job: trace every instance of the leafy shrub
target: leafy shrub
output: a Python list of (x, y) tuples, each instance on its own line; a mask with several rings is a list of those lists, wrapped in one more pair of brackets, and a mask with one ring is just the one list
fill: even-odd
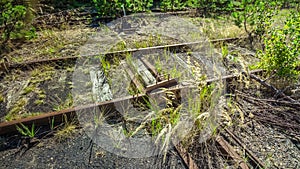
[(139, 0), (93, 0), (93, 2), (99, 15), (102, 16), (111, 16), (113, 17), (121, 15), (124, 9), (127, 12), (132, 12), (130, 13), (146, 11), (150, 9), (153, 5), (153, 0), (143, 0), (145, 1)]
[(300, 17), (299, 12), (291, 12), (287, 19), (283, 28), (274, 28), (268, 32), (264, 42), (265, 48), (264, 52), (261, 50), (259, 54), (261, 58), (261, 61), (258, 66), (259, 67), (267, 70), (268, 73), (272, 73), (275, 72), (277, 76), (292, 79), (299, 77), (300, 71), (296, 69), (300, 66), (299, 62), (300, 52)]
[(184, 5), (182, 1), (178, 0), (162, 0), (160, 4), (160, 8), (164, 10), (164, 11), (171, 10), (175, 10), (182, 9)]
[(35, 28), (32, 27), (24, 22), (25, 21), (26, 13), (26, 7), (22, 5), (14, 5), (12, 4), (12, 0), (2, 0), (0, 3), (0, 9), (1, 13), (0, 18), (0, 24), (2, 27), (1, 33), (1, 37), (2, 43), (5, 43), (11, 39), (30, 39), (36, 36), (35, 33)]
[(278, 2), (273, 0), (259, 1), (261, 0), (243, 0), (241, 1), (233, 1), (231, 5), (235, 8), (240, 10), (235, 10), (232, 14), (233, 18), (234, 16), (234, 21), (237, 26), (241, 27), (243, 26), (245, 31), (246, 31), (250, 38), (255, 35), (260, 37), (263, 36), (266, 30), (267, 26), (271, 22), (271, 18), (277, 13), (277, 9), (279, 8), (281, 3)]
[(132, 12), (140, 12), (149, 10), (153, 5), (153, 0), (143, 0), (145, 1), (139, 0), (126, 0), (125, 9), (126, 10)]
[(205, 15), (209, 14), (213, 12), (228, 12), (232, 10), (232, 1), (228, 0), (199, 0), (199, 4), (200, 8), (201, 8), (205, 11), (204, 12)]
[(207, 14), (211, 12), (224, 11), (230, 11), (231, 9), (229, 4), (232, 2), (229, 0), (162, 0), (160, 4), (160, 7), (165, 10), (178, 10), (186, 8), (199, 8), (203, 9), (205, 14)]
[(99, 15), (102, 16), (116, 16), (122, 9), (123, 2), (116, 0), (93, 0), (93, 2), (96, 8)]

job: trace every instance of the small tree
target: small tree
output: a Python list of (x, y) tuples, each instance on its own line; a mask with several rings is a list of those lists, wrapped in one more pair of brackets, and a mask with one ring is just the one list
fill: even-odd
[(30, 39), (36, 37), (35, 28), (31, 26), (30, 22), (29, 13), (31, 12), (28, 12), (25, 6), (21, 5), (13, 5), (12, 0), (1, 0), (0, 3), (0, 12), (1, 10), (0, 19), (0, 27), (1, 25), (0, 32), (1, 33), (0, 40), (0, 54), (1, 56), (7, 52), (11, 50), (11, 45), (8, 45), (8, 42), (12, 39), (19, 39), (17, 40), (24, 39), (22, 40)]
[(22, 27), (24, 27), (23, 19), (25, 18), (26, 13), (26, 9), (24, 6), (18, 5), (13, 6), (11, 0), (2, 0), (0, 3), (0, 10), (2, 11), (0, 17), (0, 25), (4, 27), (3, 28), (1, 31), (1, 39), (3, 43), (5, 43), (12, 37), (10, 36), (14, 34), (12, 33), (16, 33), (22, 29)]
[(280, 77), (290, 79), (294, 79), (298, 77), (300, 73), (299, 69), (300, 63), (299, 65), (300, 49), (300, 17), (299, 12), (291, 12), (287, 19), (283, 28), (274, 28), (270, 30), (266, 36), (264, 41), (265, 49), (264, 51), (260, 51), (259, 56), (262, 57), (258, 67), (265, 69), (269, 73), (274, 73)]
[(235, 24), (240, 27), (244, 27), (244, 29), (248, 35), (252, 45), (253, 40), (253, 36), (258, 36), (261, 41), (261, 37), (266, 33), (266, 30), (271, 21), (272, 17), (277, 13), (281, 3), (278, 2), (280, 1), (268, 0), (264, 1), (256, 0), (244, 0), (240, 1), (235, 1), (231, 4), (235, 6), (239, 9), (235, 11), (231, 14), (233, 15)]

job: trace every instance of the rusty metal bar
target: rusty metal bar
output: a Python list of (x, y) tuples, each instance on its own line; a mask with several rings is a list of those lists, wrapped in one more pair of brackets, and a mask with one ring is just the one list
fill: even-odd
[(222, 136), (217, 136), (216, 140), (217, 142), (226, 153), (238, 164), (241, 169), (249, 169), (249, 168), (243, 159), (236, 153), (231, 145), (225, 140), (224, 139)]
[(250, 73), (250, 77), (258, 82), (264, 86), (270, 89), (276, 93), (276, 95), (282, 96), (283, 97), (287, 99), (292, 102), (298, 102), (292, 98), (291, 97), (286, 95), (281, 91), (276, 88), (270, 84), (264, 81), (258, 77), (254, 75), (251, 75)]
[[(114, 105), (118, 104), (125, 101), (129, 100), (130, 102), (139, 101), (143, 102), (145, 98), (149, 98), (149, 95), (145, 94), (138, 94), (134, 96), (128, 96), (120, 98), (107, 101), (90, 104), (85, 105), (73, 108), (66, 109), (60, 111), (47, 113), (35, 116), (7, 122), (0, 123), (0, 135), (17, 132), (16, 131), (16, 125), (22, 123), (25, 125), (29, 125), (34, 123), (36, 127), (44, 125), (50, 125), (53, 118), (55, 118), (54, 122), (59, 123), (63, 122), (63, 119), (65, 115), (68, 117), (72, 116), (76, 117), (76, 111), (80, 111), (93, 108), (99, 108), (103, 107), (104, 109), (113, 108), (114, 108)], [(189, 87), (183, 87), (181, 88), (171, 89), (171, 91), (176, 92)], [(159, 95), (165, 91), (157, 91), (159, 92), (151, 93), (150, 96), (152, 96)], [(194, 88), (194, 86), (190, 86), (189, 88)]]
[(209, 84), (216, 81), (220, 80), (224, 80), (233, 79), (238, 77), (242, 74), (247, 74), (245, 75), (250, 74), (250, 75), (254, 74), (258, 74), (263, 72), (265, 70), (259, 69), (255, 69), (257, 70), (253, 70), (248, 72), (242, 72), (239, 74), (226, 75), (219, 78), (214, 78), (206, 80), (207, 83)]
[(194, 161), (191, 156), (185, 149), (181, 143), (179, 143), (175, 145), (175, 149), (176, 149), (180, 156), (183, 160), (185, 163), (185, 164), (188, 168), (189, 169), (198, 169), (198, 167)]
[(55, 64), (64, 62), (77, 61), (75, 60), (81, 58), (85, 59), (90, 58), (97, 56), (102, 55), (109, 58), (112, 58), (117, 55), (118, 56), (140, 51), (146, 52), (150, 52), (153, 50), (157, 50), (162, 49), (162, 50), (166, 49), (170, 49), (170, 51), (178, 51), (176, 50), (187, 48), (193, 45), (197, 45), (201, 44), (205, 42), (216, 43), (214, 42), (229, 41), (236, 40), (242, 38), (225, 38), (223, 39), (217, 39), (213, 40), (201, 41), (182, 43), (169, 45), (160, 46), (148, 47), (146, 48), (132, 49), (120, 51), (109, 52), (96, 54), (92, 55), (80, 56), (64, 57), (58, 58), (44, 59), (33, 61), (29, 61), (27, 62), (10, 64), (8, 68), (8, 70), (15, 68), (28, 68), (28, 67), (37, 65), (42, 64), (53, 63)]
[(178, 84), (176, 79), (172, 79), (168, 80), (165, 80), (152, 85), (147, 86), (146, 89), (146, 93), (148, 93), (156, 89), (163, 88), (163, 87), (166, 88), (177, 85)]
[[(115, 103), (124, 101), (128, 100), (135, 101), (143, 101), (143, 97), (144, 98), (148, 96), (145, 94), (139, 94), (135, 96), (128, 96), (108, 101), (85, 105), (79, 107), (66, 109), (61, 111), (47, 113), (31, 117), (28, 117), (23, 119), (15, 120), (7, 122), (0, 123), (0, 135), (16, 132), (16, 125), (21, 123), (26, 124), (30, 124), (34, 123), (37, 126), (50, 124), (49, 121), (53, 118), (55, 118), (56, 122), (62, 122), (63, 116), (65, 115), (69, 116), (73, 116), (76, 114), (74, 114), (76, 110), (81, 110), (98, 107), (104, 106), (105, 107), (110, 107), (114, 106)], [(215, 81), (217, 81), (221, 79), (226, 80), (231, 79), (237, 77), (236, 75), (231, 75), (229, 76), (225, 76), (221, 78), (215, 79), (210, 79), (206, 80), (207, 83), (211, 83)], [(171, 91), (176, 92), (186, 88), (195, 88), (198, 86), (186, 86), (184, 87), (172, 88)], [(149, 95), (154, 95), (162, 93), (164, 91), (157, 91), (159, 92), (152, 93)], [(262, 70), (256, 70), (249, 73), (257, 73), (262, 72)]]
[(245, 151), (248, 155), (251, 161), (252, 160), (255, 164), (256, 166), (262, 168), (266, 168), (265, 166), (253, 153), (247, 148), (246, 147), (233, 133), (226, 128), (225, 127), (225, 131), (240, 145)]

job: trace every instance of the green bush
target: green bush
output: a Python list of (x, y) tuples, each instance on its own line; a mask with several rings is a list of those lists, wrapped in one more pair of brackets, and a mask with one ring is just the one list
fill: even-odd
[(277, 14), (278, 9), (281, 7), (281, 3), (279, 1), (269, 0), (264, 1), (256, 0), (243, 0), (239, 1), (233, 1), (231, 5), (238, 10), (235, 10), (232, 14), (235, 24), (240, 27), (244, 27), (244, 29), (250, 37), (255, 36), (261, 37), (265, 34), (267, 26), (270, 24), (272, 17), (276, 14)]
[(182, 1), (178, 0), (162, 0), (160, 3), (160, 8), (164, 10), (164, 11), (171, 10), (178, 10), (183, 8), (184, 4)]
[(120, 15), (123, 14), (123, 10), (130, 13), (143, 12), (149, 10), (153, 5), (153, 0), (143, 0), (145, 1), (139, 0), (93, 0), (94, 5), (97, 11), (100, 16), (110, 16), (115, 17)]
[(150, 9), (153, 5), (153, 0), (126, 0), (125, 6), (124, 7), (126, 11), (135, 12), (142, 12), (150, 10)]
[(232, 1), (228, 0), (162, 0), (154, 2), (153, 0), (93, 0), (94, 5), (96, 8), (100, 16), (113, 16), (113, 17), (121, 15), (123, 10), (123, 6), (125, 11), (131, 13), (142, 12), (150, 10), (155, 6), (165, 11), (182, 10), (182, 9), (191, 8), (198, 8), (203, 9), (206, 14), (208, 14), (212, 12), (228, 12), (232, 11)]
[(232, 11), (232, 6), (233, 8), (232, 1), (228, 0), (199, 0), (199, 6), (204, 10), (204, 14), (208, 14), (218, 12), (228, 12)]
[(2, 26), (1, 33), (1, 39), (2, 43), (5, 43), (11, 39), (30, 39), (34, 37), (35, 37), (35, 29), (29, 25), (28, 26), (25, 22), (26, 16), (26, 7), (22, 5), (13, 5), (12, 0), (1, 0), (0, 5), (0, 9), (1, 13), (0, 18), (0, 25)]
[(299, 12), (291, 12), (287, 19), (283, 28), (274, 28), (269, 31), (265, 37), (264, 43), (265, 47), (264, 51), (260, 51), (259, 54), (261, 60), (258, 67), (265, 69), (269, 73), (275, 73), (277, 76), (290, 79), (294, 79), (298, 77), (300, 73), (299, 68), (300, 64), (299, 60), (300, 54), (300, 17)]

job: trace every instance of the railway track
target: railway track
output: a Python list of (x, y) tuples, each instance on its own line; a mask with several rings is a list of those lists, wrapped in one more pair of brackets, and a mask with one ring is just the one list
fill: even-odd
[[(8, 122), (4, 122), (0, 123), (0, 135), (17, 132), (16, 128), (16, 124), (17, 125), (22, 123), (31, 126), (34, 122), (36, 126), (50, 125), (53, 118), (55, 122), (59, 123), (63, 122), (63, 116), (65, 115), (68, 117), (76, 116), (75, 111), (83, 110), (88, 109), (99, 107), (99, 108), (104, 107), (111, 107), (119, 102), (126, 101), (132, 102), (133, 101), (140, 102), (138, 101), (143, 101), (145, 97), (148, 97), (146, 92), (132, 96), (128, 96), (108, 101), (105, 101), (97, 103), (80, 106), (73, 108), (66, 109), (59, 111), (55, 112), (51, 112), (39, 115), (33, 117), (29, 117), (17, 120), (10, 121)], [(175, 87), (171, 89), (171, 91), (176, 92), (180, 91), (181, 89), (190, 88), (195, 88), (198, 86), (190, 86), (176, 87), (177, 82), (173, 79), (169, 79), (157, 83), (152, 85), (145, 88), (145, 91), (150, 91), (164, 87), (174, 86), (172, 87)], [(220, 78), (214, 78), (206, 80), (205, 84), (210, 84), (217, 81), (224, 80), (224, 81), (231, 80), (235, 78), (238, 78), (239, 76), (237, 73), (236, 75), (232, 75), (224, 76)], [(255, 70), (248, 73), (252, 74), (258, 74), (262, 72), (262, 70)], [(163, 91), (162, 91), (150, 94), (154, 96), (163, 93)]]
[[(60, 125), (66, 121), (63, 120), (67, 117), (69, 119), (76, 119), (76, 111), (92, 109), (96, 107), (101, 109), (102, 106), (106, 108), (114, 106), (118, 102), (122, 102), (127, 100), (140, 101), (144, 100), (145, 97), (148, 97), (147, 94), (141, 94), (134, 96), (130, 96), (109, 101), (102, 102), (89, 105), (79, 106), (81, 107), (72, 108), (56, 112), (47, 113), (33, 117), (17, 120), (9, 122), (0, 123), (0, 135), (11, 134), (17, 132), (16, 126), (22, 123), (23, 124), (31, 127), (33, 123), (37, 127), (46, 126), (50, 126), (52, 121), (55, 121), (55, 125)], [(246, 169), (248, 168), (246, 163), (242, 161), (238, 154), (234, 151), (230, 144), (225, 141), (221, 136), (218, 136), (216, 140), (225, 152), (225, 153), (237, 162), (242, 169)], [(195, 162), (189, 154), (183, 147), (180, 143), (175, 145), (176, 150), (184, 162), (187, 168), (192, 169), (197, 169), (199, 168)], [(150, 89), (158, 88), (173, 84), (172, 79), (166, 80), (151, 86)], [(225, 76), (221, 78), (223, 80), (231, 80), (238, 77), (238, 75), (228, 75), (230, 76)], [(220, 79), (210, 79), (205, 82), (209, 84)], [(183, 88), (175, 88), (171, 90), (174, 92), (178, 91), (181, 89), (187, 88), (185, 87)], [(257, 70), (249, 73), (260, 73), (262, 70)], [(161, 94), (159, 93), (152, 93), (151, 96)], [(253, 159), (257, 159), (252, 153)], [(194, 88), (197, 86), (188, 86)], [(253, 163), (257, 166), (259, 164)]]
[[(126, 62), (121, 63), (125, 71), (130, 78), (133, 85), (140, 90), (138, 93), (132, 96), (127, 96), (120, 98), (89, 104), (54, 112), (47, 113), (31, 117), (0, 123), (0, 135), (5, 135), (18, 132), (16, 126), (22, 124), (28, 126), (32, 126), (33, 124), (37, 127), (49, 127), (54, 120), (55, 125), (60, 125), (65, 122), (65, 118), (72, 119), (76, 119), (77, 116), (76, 111), (87, 111), (95, 108), (104, 109), (114, 109), (114, 105), (119, 104), (122, 102), (142, 102), (149, 97), (154, 97), (159, 96), (165, 92), (161, 90), (155, 91), (161, 88), (169, 88), (170, 92), (177, 93), (188, 88), (194, 88), (198, 87), (194, 85), (180, 86), (175, 78), (171, 78), (170, 75), (166, 76), (162, 76), (151, 62), (144, 57), (138, 59), (143, 66), (139, 65), (138, 67), (144, 67), (144, 70), (138, 70), (138, 73), (134, 72), (134, 68)], [(138, 52), (142, 51), (145, 55), (149, 54), (154, 50), (167, 50), (173, 53), (187, 51), (190, 47), (190, 46), (199, 44), (204, 42), (195, 42), (191, 43), (186, 43), (171, 45), (153, 47), (114, 52), (101, 54), (108, 58), (119, 57), (124, 57), (125, 54)], [(30, 69), (38, 65), (53, 63), (62, 65), (67, 61), (69, 65), (71, 60), (72, 64), (80, 57), (66, 57), (68, 58), (49, 59), (10, 65), (8, 66), (8, 70), (17, 69)], [(241, 168), (247, 169), (247, 165), (245, 162), (241, 162), (241, 158), (237, 157), (239, 156), (227, 142), (220, 135), (216, 139), (219, 145), (224, 152), (238, 163)], [(195, 169), (199, 168), (188, 152), (183, 147), (180, 143), (175, 145), (175, 147), (188, 169)], [(229, 75), (216, 78), (212, 78), (205, 81), (205, 84), (210, 84), (219, 81), (230, 81), (240, 76), (240, 74), (236, 74), (234, 75)], [(155, 80), (151, 83), (144, 80), (148, 78), (138, 78), (137, 74), (144, 72), (145, 77), (146, 71), (150, 72), (150, 76)], [(223, 41), (233, 41), (239, 38), (228, 38), (230, 39), (213, 40), (211, 43)], [(255, 74), (262, 72), (261, 70), (256, 70), (248, 73)], [(84, 56), (82, 57), (90, 58), (94, 56)]]
[[(32, 67), (50, 63), (59, 65), (72, 64), (76, 63), (76, 60), (80, 58), (82, 59), (87, 58), (92, 58), (96, 56), (102, 56), (106, 58), (112, 59), (114, 57), (121, 57), (127, 54), (131, 54), (136, 52), (151, 53), (151, 51), (156, 50), (168, 50), (172, 52), (182, 52), (190, 50), (193, 46), (196, 46), (203, 43), (228, 43), (239, 40), (245, 39), (247, 37), (236, 37), (236, 38), (214, 39), (216, 40), (200, 41), (183, 43), (168, 45), (143, 48), (125, 50), (121, 51), (117, 51), (102, 53), (92, 55), (78, 56), (65, 57), (57, 58), (44, 59), (32, 61), (29, 61), (21, 63), (15, 63), (5, 62), (0, 65), (0, 73), (8, 72), (13, 69), (17, 69), (17, 68), (25, 70), (31, 69)], [(144, 62), (143, 62), (146, 66), (148, 64)], [(151, 68), (152, 70), (153, 72), (153, 68)]]
[[(111, 21), (117, 19), (117, 17), (106, 16), (98, 17), (98, 14), (93, 8), (89, 7), (84, 7), (86, 8), (81, 8), (71, 9), (53, 13), (46, 14), (42, 14), (33, 19), (32, 23), (32, 27), (33, 26), (39, 29), (51, 28), (55, 27), (59, 27), (62, 25), (68, 24), (72, 25), (81, 24), (83, 23), (87, 25), (93, 25), (93, 23), (106, 23)], [(153, 14), (153, 15), (160, 16), (166, 15), (187, 16), (195, 16), (197, 12), (196, 10), (174, 11), (164, 11), (157, 9), (156, 10), (152, 10)], [(4, 26), (0, 26), (0, 30), (1, 30), (5, 27)], [(125, 18), (127, 17), (125, 16), (121, 16)]]
[[(0, 123), (0, 136), (7, 136), (18, 132), (16, 126), (23, 124), (30, 127), (34, 124), (37, 127), (43, 127), (47, 128), (55, 122), (55, 125), (61, 125), (65, 122), (65, 118), (70, 119), (77, 119), (76, 111), (87, 111), (95, 108), (104, 109), (114, 109), (114, 105), (124, 102), (142, 102), (149, 97), (161, 96), (164, 92), (159, 88), (168, 88), (170, 92), (177, 93), (188, 88), (197, 88), (193, 85), (183, 86), (178, 85), (177, 79), (169, 76), (164, 76), (158, 72), (153, 64), (147, 59), (143, 57), (138, 60), (141, 65), (137, 67), (144, 67), (144, 70), (133, 69), (128, 63), (124, 62), (122, 63), (123, 67), (133, 86), (139, 90), (135, 95), (118, 98), (79, 106), (62, 110), (16, 120)], [(116, 57), (124, 57), (128, 54), (132, 54), (137, 52), (141, 52), (146, 55), (151, 53), (154, 50), (166, 50), (174, 53), (187, 52), (194, 46), (202, 43), (205, 41), (199, 41), (197, 42), (176, 44), (144, 48), (121, 51), (117, 51), (92, 55), (68, 57), (48, 59), (25, 62), (23, 63), (3, 64), (1, 70), (7, 75), (9, 75), (10, 71), (17, 69), (26, 70), (30, 70), (38, 66), (49, 64), (60, 65), (75, 64), (77, 59), (89, 59), (101, 55), (109, 59)], [(228, 129), (224, 128), (224, 131), (220, 131), (220, 134), (216, 136), (215, 140), (222, 153), (229, 158), (242, 169), (255, 168), (266, 168), (265, 164), (260, 160), (255, 155), (233, 132)], [(40, 16), (35, 24), (40, 25), (59, 25), (66, 22), (73, 22), (73, 23), (86, 21), (90, 18), (85, 17), (91, 14), (90, 12), (85, 12), (76, 14), (77, 19), (63, 16), (64, 15), (71, 15), (72, 11)], [(187, 152), (181, 143), (177, 144), (174, 143), (175, 148), (185, 164), (186, 168), (192, 169), (196, 169), (200, 168), (193, 159), (191, 154)], [(204, 84), (210, 84), (217, 81), (231, 81), (241, 75), (237, 74), (235, 75), (229, 75), (216, 78), (207, 79)], [(228, 38), (224, 39), (210, 40), (209, 43), (218, 43), (235, 41), (242, 38)], [(293, 107), (299, 108), (299, 104), (294, 102), (291, 106), (288, 102), (283, 101), (263, 100), (267, 102), (275, 102), (278, 104), (284, 104)], [(167, 13), (173, 15), (186, 15), (192, 14), (188, 11), (169, 13)], [(243, 157), (237, 153), (234, 146), (237, 146), (245, 152)], [(104, 17), (94, 21), (101, 21), (106, 22), (115, 18)], [(56, 21), (59, 17), (64, 18), (58, 22), (54, 21), (46, 22), (42, 21), (51, 18)], [(249, 72), (250, 76), (262, 72), (262, 70), (257, 70)], [(148, 71), (140, 78), (137, 75), (136, 70), (143, 72)], [(287, 127), (299, 129), (297, 125)], [(261, 121), (267, 122), (269, 119), (262, 118)], [(282, 123), (281, 126), (284, 127), (287, 123)], [(276, 121), (270, 119), (275, 125)], [(245, 156), (249, 161), (245, 161)]]

